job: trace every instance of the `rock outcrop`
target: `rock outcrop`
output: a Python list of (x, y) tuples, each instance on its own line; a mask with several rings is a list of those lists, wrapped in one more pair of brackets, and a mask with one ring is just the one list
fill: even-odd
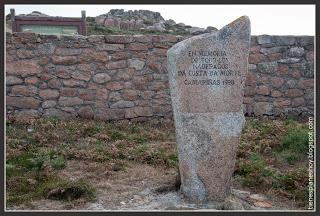
[(187, 35), (196, 35), (216, 31), (217, 29), (213, 27), (203, 28), (195, 27), (181, 23), (176, 23), (173, 19), (166, 20), (162, 17), (160, 13), (147, 10), (133, 10), (125, 11), (122, 9), (111, 9), (108, 13), (100, 15), (95, 18), (95, 22), (101, 25), (113, 27), (125, 30), (147, 31), (156, 32), (175, 33)]

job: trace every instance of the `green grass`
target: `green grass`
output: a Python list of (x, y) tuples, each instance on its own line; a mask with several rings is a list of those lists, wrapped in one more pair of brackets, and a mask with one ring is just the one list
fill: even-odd
[(248, 187), (257, 192), (266, 193), (273, 191), (273, 193), (293, 199), (302, 206), (307, 206), (308, 198), (308, 173), (307, 169), (308, 135), (308, 125), (290, 117), (282, 121), (278, 120), (265, 120), (253, 119), (247, 120), (246, 124), (244, 128), (237, 156), (236, 169), (234, 173), (234, 177), (237, 182), (241, 183), (244, 187)]

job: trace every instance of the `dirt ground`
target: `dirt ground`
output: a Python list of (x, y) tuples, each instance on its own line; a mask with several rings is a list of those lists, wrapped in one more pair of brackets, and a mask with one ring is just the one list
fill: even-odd
[[(136, 210), (140, 211), (151, 210), (167, 210), (171, 211), (198, 210), (208, 210), (217, 211), (217, 205), (213, 204), (209, 204), (201, 206), (187, 202), (175, 187), (177, 174), (177, 170), (173, 168), (165, 170), (161, 168), (139, 163), (134, 163), (126, 164), (126, 169), (115, 172), (110, 170), (110, 165), (96, 162), (87, 162), (72, 160), (68, 162), (67, 167), (59, 172), (60, 177), (70, 180), (87, 179), (85, 180), (96, 187), (96, 198), (94, 202), (86, 202), (85, 200), (79, 199), (71, 202), (43, 199), (31, 202), (30, 204), (17, 206), (9, 209), (22, 210), (22, 209), (51, 210), (80, 210), (99, 211)], [(272, 204), (272, 208), (267, 208), (269, 210), (296, 209), (295, 202), (290, 200), (280, 199), (275, 196), (268, 196), (269, 200)], [(249, 205), (244, 205), (244, 210), (263, 210), (263, 208), (254, 208)], [(239, 190), (249, 190), (238, 185), (234, 185), (233, 188)]]

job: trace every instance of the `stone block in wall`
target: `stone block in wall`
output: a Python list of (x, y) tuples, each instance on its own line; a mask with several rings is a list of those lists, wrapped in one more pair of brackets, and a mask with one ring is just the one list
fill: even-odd
[(107, 82), (111, 80), (111, 78), (108, 74), (104, 73), (99, 73), (93, 76), (93, 81), (97, 83), (102, 84)]
[(77, 97), (60, 97), (58, 101), (59, 105), (62, 106), (72, 106), (79, 105), (83, 104), (83, 100)]
[(91, 35), (87, 37), (87, 41), (91, 43), (104, 43), (105, 41), (105, 36), (103, 35)]
[(305, 52), (303, 47), (291, 47), (288, 52), (288, 56), (291, 57), (298, 58), (303, 56)]
[(281, 92), (277, 90), (272, 90), (271, 93), (271, 97), (278, 98), (278, 97), (282, 97), (283, 96), (282, 92)]
[(291, 105), (291, 101), (289, 99), (283, 98), (278, 98), (276, 99), (275, 99), (273, 103), (274, 107), (281, 108), (285, 108), (290, 106)]
[(30, 59), (35, 57), (36, 56), (33, 50), (19, 49), (18, 49), (16, 53), (17, 56), (21, 59)]
[(266, 35), (259, 35), (261, 36), (257, 36), (257, 43), (260, 44), (268, 44), (272, 43), (272, 36)]
[(303, 97), (298, 97), (293, 99), (292, 100), (292, 104), (291, 102), (292, 107), (300, 107), (305, 106), (305, 101)]
[(72, 115), (59, 109), (53, 108), (48, 108), (50, 109), (45, 109), (43, 115), (45, 117), (52, 117), (63, 118), (61, 119), (67, 118), (71, 116)]
[(31, 85), (37, 85), (39, 81), (39, 79), (35, 76), (31, 76), (33, 77), (26, 77), (24, 81), (26, 84)]
[(96, 109), (95, 112), (94, 119), (104, 120), (115, 120), (124, 119), (125, 117), (125, 110), (123, 109), (118, 110), (116, 109), (102, 108), (98, 108), (100, 109)]
[(73, 56), (54, 56), (52, 57), (52, 61), (54, 64), (61, 65), (73, 65), (77, 63), (78, 61), (77, 57)]
[(133, 68), (136, 70), (142, 70), (145, 65), (145, 62), (141, 60), (137, 59), (129, 59), (128, 62), (128, 67)]
[(72, 56), (79, 55), (81, 53), (81, 49), (75, 48), (70, 48), (58, 47), (55, 49), (55, 53), (56, 55), (65, 56)]
[(96, 98), (96, 90), (94, 89), (78, 89), (78, 97), (83, 100), (90, 101), (94, 101)]
[(38, 89), (34, 86), (30, 85), (27, 86), (23, 85), (14, 85), (16, 86), (12, 86), (11, 90), (11, 94), (14, 95), (19, 96), (17, 95), (28, 96), (32, 96), (36, 94)]
[(41, 101), (32, 97), (28, 97), (10, 96), (6, 96), (6, 106), (17, 107), (15, 108), (32, 109), (38, 109), (40, 105)]
[(302, 77), (309, 78), (313, 78), (314, 76), (314, 63), (312, 62), (305, 62), (307, 63), (303, 63), (297, 64), (295, 65), (298, 70), (300, 73)]
[(5, 83), (6, 81), (6, 85), (14, 85), (23, 83), (23, 80), (17, 77), (13, 76), (6, 76)]
[(126, 68), (127, 66), (127, 61), (125, 60), (118, 60), (120, 61), (108, 62), (108, 64), (106, 65), (109, 70), (116, 69)]
[(270, 78), (271, 84), (272, 86), (276, 88), (278, 88), (282, 87), (283, 83), (284, 85), (285, 80), (283, 78), (277, 77), (272, 77)]
[(287, 64), (291, 64), (300, 62), (302, 60), (299, 58), (284, 58), (286, 59), (281, 59), (277, 61), (280, 63)]
[(133, 36), (127, 35), (105, 35), (104, 38), (105, 36), (105, 41), (106, 43), (117, 44), (125, 44), (133, 42), (134, 40)]
[(306, 60), (312, 62), (314, 61), (314, 51), (308, 51), (306, 54)]
[(274, 111), (273, 104), (266, 102), (256, 102), (254, 105), (253, 111), (256, 116), (269, 115), (273, 115)]
[(120, 51), (124, 49), (124, 44), (102, 44), (97, 46), (96, 45), (96, 49), (99, 51)]
[(302, 89), (313, 89), (314, 85), (314, 79), (302, 79), (304, 80), (300, 80), (298, 84), (298, 86)]
[(270, 88), (267, 86), (258, 86), (256, 90), (256, 93), (259, 95), (269, 95), (270, 93)]
[(152, 36), (150, 35), (134, 35), (133, 38), (134, 41), (140, 43), (144, 43), (149, 44), (147, 43), (152, 43)]
[(64, 86), (71, 87), (85, 87), (86, 85), (86, 83), (84, 81), (80, 80), (69, 79), (67, 80), (63, 80), (63, 82)]
[(296, 42), (296, 37), (294, 36), (272, 36), (272, 41), (276, 44), (281, 46), (285, 46), (294, 45)]
[(129, 119), (139, 117), (147, 117), (152, 116), (153, 112), (152, 113), (152, 108), (150, 107), (135, 107), (127, 109), (126, 108), (125, 117), (125, 118)]
[(41, 114), (38, 110), (32, 109), (28, 109), (30, 110), (16, 110), (15, 113), (14, 112), (16, 118), (18, 122), (26, 122), (26, 121), (34, 119), (39, 117)]
[(289, 70), (289, 69), (288, 65), (284, 64), (278, 64), (278, 73), (282, 75), (288, 74)]
[(135, 70), (132, 68), (122, 68), (124, 69), (119, 69), (115, 70), (115, 75), (114, 73), (113, 80), (116, 81), (127, 81), (131, 80), (135, 73)]
[(60, 96), (65, 97), (73, 97), (77, 95), (78, 89), (76, 88), (72, 88), (64, 87), (60, 89)]
[(48, 89), (43, 89), (45, 90), (40, 90), (39, 92), (39, 96), (43, 99), (50, 99), (57, 98), (59, 97), (59, 93), (58, 90)]
[(297, 41), (299, 45), (304, 47), (310, 45), (314, 45), (314, 37), (312, 36), (301, 36), (297, 38)]
[(146, 44), (140, 43), (131, 43), (127, 45), (127, 49), (129, 50), (136, 51), (146, 51), (148, 50), (148, 46)]
[(286, 47), (281, 46), (277, 46), (275, 47), (265, 48), (261, 48), (260, 51), (262, 53), (265, 55), (267, 55), (275, 53), (281, 53), (285, 51), (286, 49)]
[(266, 56), (262, 54), (257, 53), (255, 54), (250, 54), (249, 57), (248, 62), (251, 64), (256, 64), (266, 61), (267, 57)]
[(11, 62), (7, 62), (6, 67), (6, 74), (14, 75), (18, 76), (25, 77), (33, 75), (39, 74), (42, 72), (42, 68), (37, 64), (37, 61), (31, 60), (19, 60), (21, 61)]
[(303, 95), (304, 94), (302, 90), (298, 89), (288, 89), (285, 94), (287, 97), (292, 97), (290, 98), (294, 97), (298, 97)]
[(43, 43), (38, 45), (38, 50), (37, 48), (39, 55), (44, 56), (49, 56), (53, 55), (53, 54), (55, 50), (55, 45), (52, 43)]
[(93, 119), (94, 115), (94, 113), (93, 109), (89, 106), (86, 106), (79, 108), (78, 113), (79, 116), (86, 119)]
[(123, 85), (119, 82), (115, 82), (111, 81), (113, 82), (108, 82), (106, 85), (106, 89), (114, 91), (123, 89)]
[(47, 108), (51, 108), (55, 107), (57, 103), (55, 102), (57, 101), (51, 100), (47, 100), (43, 102), (42, 103), (42, 108), (47, 109)]
[(114, 109), (117, 108), (121, 108), (119, 109), (125, 108), (129, 108), (134, 107), (135, 103), (134, 105), (134, 102), (130, 101), (121, 100), (116, 102), (112, 104), (111, 104), (110, 108)]
[(277, 62), (263, 62), (265, 63), (261, 63), (257, 64), (257, 72), (263, 73), (266, 74), (276, 74), (277, 70), (278, 70), (278, 66)]

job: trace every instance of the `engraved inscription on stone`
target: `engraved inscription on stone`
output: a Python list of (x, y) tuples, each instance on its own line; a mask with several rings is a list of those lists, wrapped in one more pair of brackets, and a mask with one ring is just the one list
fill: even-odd
[(179, 167), (181, 178), (181, 192), (188, 198), (197, 202), (218, 201), (223, 201), (229, 194), (236, 153), (242, 128), (245, 121), (242, 109), (245, 78), (247, 70), (250, 40), (250, 22), (247, 16), (243, 16), (216, 32), (192, 37), (177, 44), (168, 51), (168, 67), (170, 88), (173, 107), (179, 158)]

